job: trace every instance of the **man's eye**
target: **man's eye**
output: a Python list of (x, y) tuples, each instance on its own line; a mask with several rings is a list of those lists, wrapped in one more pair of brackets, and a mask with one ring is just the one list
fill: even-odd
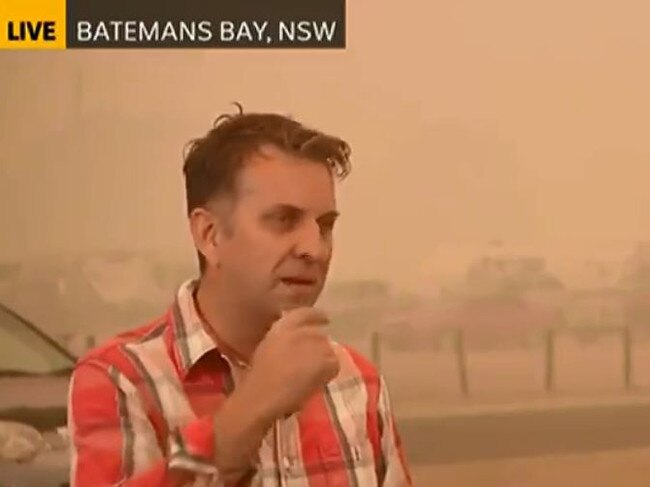
[(274, 216), (273, 221), (278, 225), (284, 228), (291, 227), (296, 221), (296, 216), (292, 214), (288, 213), (282, 213)]
[(286, 214), (281, 214), (276, 216), (276, 220), (280, 222), (287, 223), (293, 221), (295, 218), (290, 214), (288, 214), (284, 213)]
[(335, 222), (324, 222), (319, 225), (322, 234), (331, 234), (333, 231), (335, 224)]

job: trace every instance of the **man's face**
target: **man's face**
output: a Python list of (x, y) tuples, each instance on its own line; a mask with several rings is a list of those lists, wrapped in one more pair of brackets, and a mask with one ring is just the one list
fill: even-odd
[(333, 175), (324, 164), (294, 157), (273, 147), (265, 147), (263, 151), (251, 157), (239, 174), (237, 196), (231, 215), (232, 232), (219, 243), (218, 254), (220, 266), (218, 273), (222, 286), (234, 301), (265, 315), (276, 317), (284, 310), (300, 306), (310, 306), (315, 303), (324, 286), (332, 254), (332, 231), (337, 217)]

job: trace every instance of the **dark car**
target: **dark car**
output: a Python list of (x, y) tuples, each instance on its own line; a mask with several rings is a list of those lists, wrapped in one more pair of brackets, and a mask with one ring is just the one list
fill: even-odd
[[(49, 336), (29, 321), (4, 305), (0, 304), (0, 431), (19, 431), (38, 432), (39, 448), (38, 453), (27, 461), (0, 457), (0, 487), (62, 486), (67, 482), (69, 467), (69, 454), (66, 442), (67, 398), (70, 377), (76, 358)], [(33, 441), (36, 436), (32, 435), (28, 440)]]

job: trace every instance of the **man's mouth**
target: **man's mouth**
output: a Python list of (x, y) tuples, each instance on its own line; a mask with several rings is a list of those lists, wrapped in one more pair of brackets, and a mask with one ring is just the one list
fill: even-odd
[(281, 278), (281, 282), (286, 285), (293, 286), (312, 286), (316, 284), (316, 279), (312, 278), (302, 277), (296, 276), (294, 277), (289, 277)]

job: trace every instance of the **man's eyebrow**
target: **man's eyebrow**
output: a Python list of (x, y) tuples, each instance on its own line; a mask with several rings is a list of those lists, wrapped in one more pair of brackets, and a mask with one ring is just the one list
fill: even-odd
[[(291, 213), (296, 215), (308, 213), (305, 209), (288, 203), (280, 203), (274, 205), (264, 212), (264, 215), (269, 216), (273, 215), (279, 212), (286, 212)], [(331, 210), (324, 213), (317, 217), (317, 221), (328, 220), (336, 220), (341, 214), (336, 210)]]
[(340, 213), (339, 212), (335, 210), (331, 210), (321, 215), (316, 219), (319, 220), (333, 220), (337, 219), (340, 215)]
[(279, 203), (270, 207), (265, 213), (270, 214), (278, 212), (304, 213), (306, 211), (301, 208), (291, 204), (285, 203)]

